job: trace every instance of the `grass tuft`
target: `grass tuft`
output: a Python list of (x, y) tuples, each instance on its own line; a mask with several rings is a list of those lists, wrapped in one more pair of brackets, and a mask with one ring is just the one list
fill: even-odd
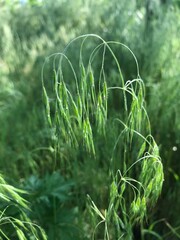
[[(84, 165), (89, 164), (86, 160), (86, 156), (96, 163), (99, 167), (96, 171), (104, 171), (109, 184), (106, 196), (107, 201), (104, 207), (94, 201), (88, 194), (88, 204), (93, 219), (91, 223), (94, 228), (92, 232), (92, 239), (99, 239), (99, 237), (109, 240), (112, 239), (130, 239), (133, 235), (133, 229), (136, 224), (140, 224), (142, 228), (144, 220), (147, 216), (148, 208), (154, 206), (161, 192), (164, 178), (162, 165), (157, 144), (151, 135), (151, 130), (148, 116), (145, 107), (145, 89), (143, 81), (140, 77), (138, 62), (134, 54), (126, 45), (116, 42), (111, 41), (107, 42), (97, 35), (91, 34), (77, 37), (68, 44), (63, 53), (52, 55), (48, 58), (48, 62), (57, 60), (59, 56), (59, 63), (57, 69), (53, 64), (53, 70), (55, 74), (54, 84), (55, 88), (50, 90), (54, 100), (49, 106), (48, 96), (45, 90), (46, 81), (44, 71), (42, 73), (42, 82), (46, 108), (47, 119), (51, 128), (55, 129), (55, 133), (57, 140), (56, 144), (57, 154), (61, 150), (58, 146), (68, 146), (79, 155), (82, 150), (86, 153), (85, 157), (81, 156)], [(113, 44), (128, 49), (134, 60), (137, 68), (137, 78), (132, 80), (124, 80), (119, 62), (113, 50)], [(118, 72), (117, 85), (112, 84), (107, 73), (106, 57), (107, 53), (111, 55)], [(70, 47), (75, 46), (80, 41), (79, 69), (72, 63), (73, 58), (68, 51)], [(107, 149), (111, 154), (111, 158), (105, 158), (102, 163), (100, 156), (102, 155), (101, 151), (106, 151), (106, 146), (108, 141), (112, 142), (112, 148)], [(88, 59), (84, 57), (83, 53), (86, 49), (86, 45), (92, 49)], [(81, 159), (75, 166), (79, 169), (82, 164)], [(97, 202), (98, 196), (98, 192), (93, 193)], [(113, 111), (114, 105), (118, 105), (118, 110)], [(101, 42), (94, 46), (91, 42)], [(74, 169), (69, 169), (71, 175)], [(113, 98), (116, 93), (117, 98)], [(104, 147), (99, 148), (100, 144)], [(45, 62), (44, 69), (47, 63)]]

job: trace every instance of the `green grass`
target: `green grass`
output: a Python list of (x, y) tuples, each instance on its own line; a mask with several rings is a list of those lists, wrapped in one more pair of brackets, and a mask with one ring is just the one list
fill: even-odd
[[(179, 217), (179, 134), (180, 130), (179, 119), (179, 19), (179, 4), (175, 1), (147, 1), (149, 5), (142, 1), (126, 0), (98, 1), (85, 1), (58, 0), (55, 2), (45, 0), (39, 4), (29, 2), (22, 5), (16, 1), (0, 1), (0, 30), (1, 34), (0, 49), (0, 168), (10, 186), (25, 189), (30, 178), (36, 179), (39, 184), (37, 199), (34, 194), (35, 182), (30, 195), (22, 195), (26, 200), (30, 200), (30, 209), (35, 208), (34, 215), (25, 210), (30, 222), (35, 222), (45, 229), (49, 239), (54, 237), (48, 233), (52, 221), (42, 218), (36, 219), (39, 198), (44, 212), (49, 212), (49, 219), (56, 219), (55, 211), (58, 201), (58, 219), (51, 230), (66, 235), (62, 230), (64, 226), (72, 228), (77, 239), (106, 238), (118, 235), (123, 239), (128, 235), (138, 239), (178, 239), (180, 222)], [(54, 191), (59, 187), (54, 174), (57, 173), (64, 178), (63, 185), (71, 181), (75, 184), (68, 191), (71, 196), (63, 203), (59, 197), (52, 198), (49, 190), (44, 187), (44, 182), (52, 183)], [(150, 206), (155, 202), (159, 193), (154, 187), (163, 176), (155, 171), (162, 167), (159, 153), (162, 159), (165, 180), (161, 194), (154, 206)], [(17, 207), (7, 209), (6, 215), (19, 219), (20, 214)], [(41, 71), (45, 57), (47, 59), (44, 68), (44, 96), (42, 99)], [(7, 237), (15, 239), (9, 226), (2, 225)], [(96, 36), (86, 36), (76, 39), (74, 37), (87, 33), (95, 33), (100, 35), (105, 41)], [(6, 208), (3, 201), (1, 212)], [(59, 52), (68, 44), (66, 48), (60, 55)], [(63, 220), (59, 217), (63, 211)], [(112, 223), (117, 222), (118, 229)], [(137, 56), (135, 59), (130, 50)], [(69, 218), (70, 226), (66, 226)], [(115, 205), (113, 211), (111, 202)], [(120, 209), (125, 209), (125, 215)], [(144, 170), (150, 174), (144, 174)]]
[(0, 217), (0, 239), (17, 239), (21, 240), (32, 239), (47, 239), (45, 233), (38, 225), (34, 223), (28, 218), (27, 211), (30, 211), (29, 204), (25, 199), (21, 197), (22, 194), (26, 194), (28, 193), (20, 189), (16, 188), (11, 185), (7, 184), (2, 175), (0, 177), (0, 198), (1, 202)]
[[(138, 64), (135, 56), (131, 50), (126, 46), (120, 43), (111, 41), (107, 42), (97, 35), (89, 34), (77, 38), (70, 42), (62, 53), (54, 54), (47, 58), (43, 68), (42, 75), (43, 95), (49, 127), (53, 129), (54, 147), (56, 154), (54, 161), (55, 169), (58, 160), (63, 167), (63, 171), (77, 179), (76, 173), (81, 168), (86, 168), (90, 161), (96, 162), (91, 165), (96, 167), (95, 172), (103, 171), (105, 176), (104, 183), (107, 188), (106, 193), (102, 193), (106, 199), (105, 206), (97, 200), (101, 197), (99, 192), (95, 190), (92, 194), (88, 192), (88, 203), (91, 214), (95, 223), (94, 230), (92, 227), (92, 239), (97, 239), (101, 238), (106, 239), (131, 239), (133, 235), (133, 228), (136, 224), (140, 224), (143, 230), (143, 220), (148, 218), (148, 208), (153, 207), (161, 193), (163, 180), (163, 170), (158, 147), (151, 134), (149, 119), (146, 112), (144, 102), (144, 83), (140, 77)], [(111, 45), (119, 45), (127, 48), (134, 59), (137, 67), (137, 78), (132, 80), (126, 81), (123, 77), (119, 62), (115, 54), (112, 49)], [(106, 73), (106, 56), (107, 52), (111, 54), (117, 70), (117, 85), (112, 85), (110, 80)], [(76, 47), (76, 41), (81, 41), (79, 60), (79, 70), (75, 70), (68, 55), (68, 50), (72, 44)], [(51, 94), (51, 101), (46, 90), (46, 80), (45, 72), (46, 64), (50, 64), (52, 59), (54, 78), (52, 85)], [(100, 43), (92, 47), (92, 49), (86, 64), (83, 61), (83, 53), (88, 41), (92, 42), (98, 39)], [(115, 90), (118, 97), (116, 101), (123, 101), (119, 105), (118, 111), (115, 114), (111, 109), (114, 103), (115, 99), (112, 100)], [(74, 153), (72, 159), (69, 155), (65, 160), (61, 155), (62, 149), (66, 148), (71, 149)], [(101, 64), (98, 72), (96, 66), (96, 58), (98, 54), (102, 55)], [(100, 151), (109, 152), (108, 156), (102, 160)], [(83, 172), (81, 178), (82, 183), (90, 173)], [(72, 73), (71, 79), (66, 75), (67, 67)], [(110, 149), (109, 139), (113, 143)], [(76, 159), (76, 155), (81, 157), (81, 159)], [(59, 62), (57, 66), (55, 62)], [(66, 168), (65, 161), (68, 166)]]

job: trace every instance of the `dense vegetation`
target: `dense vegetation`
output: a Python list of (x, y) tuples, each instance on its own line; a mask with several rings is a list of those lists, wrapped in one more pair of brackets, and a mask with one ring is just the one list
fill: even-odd
[(148, 239), (180, 239), (179, 197), (180, 191), (180, 165), (178, 159), (180, 140), (180, 90), (179, 50), (180, 46), (180, 7), (178, 1), (169, 0), (135, 0), (88, 1), (78, 0), (50, 0), (38, 1), (0, 1), (0, 163), (1, 172), (0, 181), (0, 239), (58, 239), (63, 240), (84, 239), (128, 239)]

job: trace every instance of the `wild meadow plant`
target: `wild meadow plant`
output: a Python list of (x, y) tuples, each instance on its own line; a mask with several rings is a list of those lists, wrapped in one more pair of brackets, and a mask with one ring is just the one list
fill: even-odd
[[(53, 54), (46, 58), (42, 71), (42, 80), (43, 96), (49, 127), (52, 131), (52, 146), (55, 154), (54, 169), (59, 167), (62, 173), (72, 177), (79, 182), (80, 193), (77, 197), (77, 204), (83, 202), (86, 222), (82, 226), (82, 232), (87, 227), (90, 239), (143, 239), (145, 234), (154, 234), (154, 231), (145, 231), (145, 226), (148, 222), (148, 213), (155, 204), (161, 192), (164, 178), (162, 165), (158, 147), (151, 133), (151, 128), (144, 101), (145, 91), (144, 83), (140, 76), (137, 59), (132, 51), (124, 44), (113, 41), (107, 42), (97, 35), (89, 34), (75, 38), (67, 45), (63, 52)], [(130, 80), (124, 79), (119, 61), (113, 50), (113, 46), (126, 49), (135, 61), (137, 71), (135, 79)], [(107, 55), (116, 69), (115, 78), (111, 79), (112, 74), (108, 74)], [(53, 73), (51, 83), (46, 77), (45, 71), (48, 64), (52, 64)], [(79, 58), (77, 59), (71, 53), (71, 48), (79, 48)], [(99, 189), (98, 182), (102, 185)]]
[(46, 236), (45, 232), (36, 224), (31, 221), (28, 217), (27, 211), (31, 211), (29, 205), (27, 201), (20, 195), (24, 194), (28, 194), (25, 191), (14, 187), (14, 186), (7, 184), (7, 183), (2, 175), (0, 175), (0, 200), (1, 204), (0, 211), (0, 240), (5, 239), (9, 240), (11, 239), (26, 240), (31, 239), (36, 240), (40, 239), (45, 240), (47, 239)]

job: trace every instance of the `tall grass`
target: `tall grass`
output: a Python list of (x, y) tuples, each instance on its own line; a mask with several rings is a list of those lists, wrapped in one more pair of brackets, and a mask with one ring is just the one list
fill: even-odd
[[(66, 178), (74, 177), (78, 191), (73, 190), (77, 201), (67, 202), (72, 206), (77, 206), (80, 218), (77, 225), (82, 225), (82, 230), (89, 239), (92, 234), (92, 225), (96, 226), (98, 219), (93, 218), (88, 212), (91, 201), (86, 198), (88, 194), (101, 212), (108, 208), (109, 195), (112, 175), (109, 171), (110, 166), (115, 176), (118, 169), (124, 169), (125, 158), (122, 154), (128, 141), (132, 140), (125, 154), (128, 165), (137, 161), (138, 151), (142, 145), (137, 133), (129, 131), (129, 140), (124, 137), (128, 131), (127, 127), (135, 128), (132, 120), (136, 114), (137, 106), (131, 107), (136, 111), (127, 121), (131, 106), (132, 99), (136, 99), (138, 92), (135, 86), (137, 81), (126, 83), (129, 79), (142, 78), (144, 82), (143, 95), (146, 99), (146, 109), (150, 118), (152, 133), (159, 147), (164, 169), (165, 180), (162, 194), (156, 206), (148, 212), (147, 228), (142, 233), (146, 239), (156, 238), (171, 239), (178, 237), (180, 220), (178, 215), (179, 209), (179, 132), (180, 127), (179, 122), (179, 38), (179, 5), (177, 1), (138, 1), (130, 0), (94, 1), (45, 0), (40, 4), (32, 4), (28, 0), (26, 4), (21, 5), (19, 1), (0, 1), (0, 29), (1, 35), (0, 44), (0, 167), (2, 172), (10, 179), (10, 183), (16, 185), (29, 178), (32, 173), (34, 177), (43, 179), (47, 172), (51, 175), (54, 169), (60, 170)], [(63, 135), (56, 127), (52, 117), (55, 112), (55, 96), (51, 89), (56, 73), (59, 82), (58, 65), (59, 59), (57, 55), (55, 62), (55, 73), (51, 73), (52, 65), (46, 63), (45, 74), (46, 81), (45, 86), (50, 104), (51, 127), (47, 128), (42, 114), (43, 108), (41, 98), (41, 82), (39, 78), (41, 69), (45, 56), (58, 51), (74, 37), (88, 32), (94, 32), (101, 35), (106, 40), (114, 39), (123, 42), (132, 49), (138, 59), (141, 77), (137, 77), (135, 60), (125, 47), (121, 48), (119, 44), (109, 44), (119, 62), (124, 79), (124, 87), (127, 83), (128, 90), (122, 87), (122, 80), (112, 55), (108, 49), (100, 40), (86, 41), (82, 48), (82, 60), (85, 72), (79, 66), (79, 51), (82, 39), (69, 46), (66, 54), (74, 68), (80, 89), (81, 89), (80, 78), (84, 73), (86, 80), (90, 79), (91, 71), (88, 67), (89, 57), (98, 44), (102, 44), (95, 52), (90, 60), (95, 84), (95, 100), (91, 100), (91, 106), (85, 106), (89, 111), (88, 116), (92, 132), (93, 144), (86, 147), (82, 132), (75, 134), (75, 140), (78, 134), (78, 143), (73, 140), (73, 144), (66, 144), (66, 131)], [(65, 80), (65, 86), (70, 92), (75, 101), (76, 88), (73, 75), (64, 56), (62, 62), (63, 76)], [(93, 108), (97, 108), (97, 102), (101, 103), (101, 97), (98, 88), (100, 78), (100, 93), (103, 88), (104, 77), (108, 89), (107, 93), (108, 97), (95, 112)], [(141, 160), (126, 173), (137, 180), (143, 160)], [(151, 132), (149, 127), (136, 123), (136, 131), (145, 137)], [(138, 232), (138, 223), (132, 231)], [(58, 139), (60, 135), (64, 136), (62, 142)], [(104, 50), (104, 66), (102, 71), (103, 54)], [(124, 91), (128, 102), (125, 104)], [(135, 92), (132, 96), (132, 84)], [(69, 127), (73, 127), (71, 119)], [(95, 154), (91, 152), (93, 145)], [(90, 101), (85, 96), (85, 102)], [(128, 112), (124, 110), (126, 104)], [(135, 105), (142, 101), (137, 100)], [(82, 125), (83, 120), (78, 120)], [(90, 99), (94, 96), (90, 93)], [(101, 231), (102, 223), (98, 231)], [(90, 89), (88, 84), (85, 88)], [(120, 135), (125, 126), (124, 132)], [(119, 120), (123, 122), (122, 126)], [(53, 60), (53, 56), (49, 61)]]
[[(104, 202), (98, 201), (101, 197), (99, 192), (89, 192), (84, 189), (82, 194), (87, 194), (88, 207), (92, 220), (88, 223), (90, 228), (92, 239), (132, 239), (137, 224), (143, 230), (144, 219), (148, 220), (148, 209), (152, 208), (156, 202), (161, 192), (163, 180), (163, 169), (157, 145), (151, 134), (151, 130), (148, 116), (145, 107), (144, 97), (145, 91), (144, 84), (140, 76), (137, 59), (133, 53), (127, 46), (117, 42), (110, 41), (106, 42), (100, 37), (93, 34), (80, 36), (71, 41), (62, 53), (53, 54), (46, 59), (42, 72), (42, 82), (44, 103), (46, 107), (47, 120), (52, 131), (54, 141), (52, 142), (55, 153), (54, 166), (61, 165), (61, 169), (75, 178), (78, 178), (77, 173), (80, 168), (85, 169), (91, 162), (95, 162), (90, 166), (97, 166), (94, 170), (94, 175), (103, 171), (105, 179), (102, 179), (103, 193)], [(136, 65), (137, 77), (131, 80), (124, 79), (119, 62), (113, 50), (114, 45), (127, 49), (134, 60)], [(106, 72), (107, 65), (106, 57), (109, 53), (116, 68), (116, 80), (113, 82)], [(80, 41), (80, 46), (79, 51), (78, 66), (71, 64), (74, 60), (68, 51), (72, 46), (76, 48)], [(46, 79), (45, 71), (47, 64), (52, 64), (54, 77), (50, 84), (52, 88), (46, 87), (48, 79)], [(81, 178), (82, 184), (87, 177), (87, 172), (82, 173)], [(86, 47), (90, 53), (88, 58), (83, 55)], [(116, 111), (113, 110), (115, 104), (119, 107)], [(93, 181), (93, 174), (88, 181)], [(63, 152), (68, 150), (65, 157)], [(103, 155), (107, 152), (107, 156)]]

